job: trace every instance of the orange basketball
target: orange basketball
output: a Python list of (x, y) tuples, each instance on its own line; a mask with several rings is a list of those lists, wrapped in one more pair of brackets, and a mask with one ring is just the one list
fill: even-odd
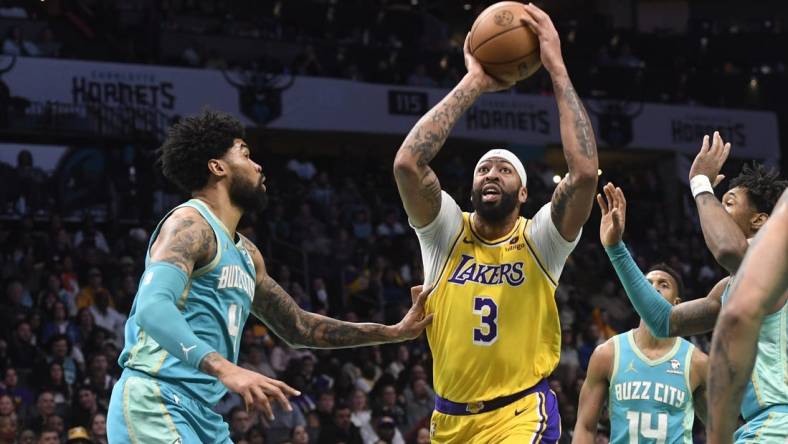
[(485, 9), (476, 19), (471, 29), (469, 37), (469, 49), (471, 54), (481, 63), (488, 74), (501, 80), (514, 82), (519, 81), (531, 76), (541, 66), (538, 36), (520, 19), (528, 14), (525, 9), (523, 4), (515, 1), (503, 1), (494, 4)]

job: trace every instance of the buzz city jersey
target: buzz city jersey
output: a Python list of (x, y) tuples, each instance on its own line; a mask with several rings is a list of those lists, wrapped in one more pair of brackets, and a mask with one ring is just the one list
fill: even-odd
[[(196, 209), (212, 228), (216, 241), (216, 255), (208, 264), (192, 272), (184, 292), (177, 301), (177, 305), (195, 335), (232, 363), (237, 363), (241, 333), (249, 313), (255, 287), (255, 268), (251, 255), (244, 249), (240, 233), (238, 242), (233, 242), (227, 229), (202, 201), (192, 199), (176, 208), (189, 207)], [(135, 299), (125, 329), (125, 346), (119, 358), (119, 364), (123, 367), (142, 372), (167, 383), (196, 399), (211, 405), (216, 404), (226, 392), (226, 388), (214, 377), (194, 368), (171, 355), (141, 329), (135, 321), (137, 300)], [(172, 209), (161, 221), (151, 237), (145, 263), (150, 262), (150, 249), (160, 230), (162, 223), (176, 209)], [(188, 345), (182, 344), (184, 354), (188, 352)]]
[[(544, 206), (533, 220), (519, 218), (511, 232), (499, 239), (489, 241), (482, 238), (473, 230), (470, 213), (462, 213), (451, 197), (444, 192), (440, 214), (433, 223), (417, 230), (425, 263), (425, 283), (435, 286), (426, 303), (426, 313), (434, 313), (433, 321), (427, 328), (427, 336), (433, 356), (435, 390), (440, 397), (456, 402), (480, 402), (519, 392), (536, 384), (551, 373), (558, 363), (560, 354), (560, 324), (554, 295), (558, 278), (566, 258), (576, 243), (564, 241), (550, 219), (549, 204)], [(550, 253), (549, 266), (531, 235), (538, 236), (542, 249)], [(447, 248), (435, 237), (452, 238)], [(545, 246), (552, 243), (561, 245), (554, 249)], [(538, 218), (538, 227), (532, 226)]]
[(637, 346), (632, 330), (613, 337), (614, 345), (614, 365), (609, 387), (609, 413), (611, 424), (610, 444), (627, 444), (646, 443), (663, 444), (692, 443), (692, 428), (694, 421), (694, 407), (690, 379), (691, 361), (694, 345), (682, 338), (676, 338), (673, 348), (660, 358), (653, 360), (647, 358)]
[[(746, 386), (741, 408), (742, 417), (748, 421), (767, 408), (780, 405), (788, 406), (788, 304), (784, 304), (777, 312), (765, 316), (759, 332), (756, 357), (751, 377)], [(732, 286), (729, 281), (722, 296), (722, 303), (726, 304)]]

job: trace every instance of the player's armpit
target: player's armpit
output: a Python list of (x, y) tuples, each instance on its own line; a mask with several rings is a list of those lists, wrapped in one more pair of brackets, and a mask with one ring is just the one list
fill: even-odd
[(167, 262), (173, 264), (188, 275), (192, 273), (193, 269), (209, 262), (216, 255), (216, 240), (212, 229), (206, 220), (193, 208), (185, 207), (176, 210), (165, 220), (161, 227), (158, 235), (151, 248), (150, 257), (151, 262)]
[(670, 320), (669, 324), (671, 337), (680, 336), (687, 336), (706, 333), (712, 331), (718, 316), (721, 309), (721, 297), (730, 278), (726, 277), (717, 283), (712, 289), (706, 297), (699, 299), (681, 303), (672, 308), (670, 314)]
[(580, 393), (577, 416), (577, 420), (572, 441), (573, 444), (593, 444), (595, 439), (600, 415), (608, 395), (609, 380), (614, 358), (614, 347), (611, 340), (597, 347), (591, 356), (586, 377)]

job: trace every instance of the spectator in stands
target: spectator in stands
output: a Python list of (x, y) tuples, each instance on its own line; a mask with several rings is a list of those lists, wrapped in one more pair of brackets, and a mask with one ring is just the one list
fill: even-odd
[[(74, 234), (74, 245), (78, 248), (83, 248), (86, 246), (94, 247), (104, 253), (109, 254), (109, 247), (106, 239), (103, 233), (96, 226), (93, 218), (88, 212), (84, 218), (82, 224), (82, 228)], [(83, 307), (78, 305), (78, 309)]]
[(109, 362), (106, 355), (102, 352), (96, 352), (88, 358), (88, 364), (87, 375), (83, 382), (83, 384), (92, 388), (95, 392), (99, 402), (103, 405), (108, 405), (112, 388), (118, 380), (108, 373)]
[(88, 432), (85, 427), (77, 426), (79, 427), (73, 427), (68, 430), (67, 439), (66, 444), (93, 444), (96, 442), (92, 440)]
[(405, 235), (405, 227), (398, 221), (396, 211), (391, 210), (386, 213), (385, 219), (377, 226), (376, 232), (379, 237), (391, 237)]
[(56, 431), (59, 437), (59, 443), (65, 439), (66, 435), (65, 423), (62, 417), (57, 414), (55, 414), (48, 417), (44, 426), (44, 428)]
[(71, 388), (64, 378), (64, 371), (62, 366), (58, 361), (54, 361), (49, 364), (47, 374), (40, 386), (41, 390), (51, 392), (54, 396), (55, 403), (59, 406), (71, 404)]
[(311, 443), (310, 436), (305, 426), (297, 426), (292, 429), (290, 436), (290, 442), (293, 444), (307, 444)]
[(106, 426), (106, 414), (103, 412), (99, 412), (95, 414), (91, 420), (90, 434), (93, 444), (108, 444), (108, 440)]
[(55, 430), (49, 429), (45, 429), (41, 431), (38, 440), (38, 444), (60, 444), (61, 441), (58, 432)]
[(405, 428), (407, 424), (407, 415), (405, 410), (400, 403), (395, 386), (391, 384), (386, 384), (381, 389), (381, 395), (378, 409), (383, 413), (395, 419), (395, 421), (402, 432), (406, 431)]
[(99, 327), (103, 328), (112, 334), (113, 339), (119, 348), (123, 347), (126, 316), (121, 314), (113, 307), (111, 295), (107, 289), (103, 288), (99, 288), (94, 294), (95, 303), (89, 307), (89, 309), (94, 318), (95, 324)]
[(333, 420), (321, 428), (320, 436), (318, 442), (320, 444), (334, 444), (340, 442), (348, 444), (363, 444), (360, 431), (351, 421), (351, 410), (347, 405), (341, 404), (336, 406), (333, 412)]
[(427, 73), (427, 69), (424, 63), (418, 63), (411, 74), (408, 78), (407, 82), (409, 86), (430, 87), (435, 87), (436, 83)]
[(232, 409), (229, 414), (229, 420), (230, 436), (233, 441), (238, 441), (244, 438), (245, 435), (253, 425), (253, 422), (251, 417), (244, 407), (240, 406)]
[(51, 28), (45, 27), (40, 33), (36, 44), (39, 50), (38, 56), (42, 57), (55, 58), (60, 56), (60, 50), (62, 46), (62, 43), (55, 40), (54, 34)]
[(350, 398), (351, 421), (355, 426), (359, 428), (362, 438), (365, 444), (371, 441), (375, 435), (371, 422), (371, 411), (368, 407), (368, 399), (366, 393), (360, 389), (354, 389)]
[(0, 444), (16, 444), (17, 427), (16, 419), (9, 416), (4, 416), (0, 415)]
[[(88, 308), (96, 303), (96, 294), (100, 291), (107, 291), (103, 284), (103, 275), (100, 269), (93, 267), (88, 270), (88, 285), (81, 290), (76, 299), (76, 304), (78, 309)], [(94, 325), (96, 320), (91, 311), (91, 315), (93, 319)], [(108, 304), (112, 305), (112, 301), (110, 299)]]
[(433, 391), (428, 385), (426, 379), (416, 379), (411, 382), (411, 390), (405, 392), (406, 402), (406, 412), (408, 422), (406, 428), (408, 430), (424, 418), (432, 414), (434, 407), (434, 401), (435, 395)]
[(268, 362), (268, 360), (264, 349), (259, 346), (252, 346), (247, 351), (240, 363), (241, 367), (248, 369), (272, 378), (277, 378), (277, 374)]
[(0, 417), (4, 417), (11, 418), (15, 424), (18, 420), (18, 416), (16, 412), (16, 406), (12, 397), (8, 394), (2, 394), (0, 397)]
[(7, 332), (11, 331), (15, 325), (27, 318), (30, 311), (29, 309), (30, 305), (25, 304), (26, 297), (29, 298), (29, 293), (26, 294), (25, 288), (19, 280), (13, 279), (6, 285), (6, 297), (2, 305), (2, 309), (0, 313), (2, 324), (1, 329)]
[(3, 54), (15, 56), (36, 56), (40, 54), (39, 48), (32, 42), (24, 38), (22, 27), (16, 26), (12, 26), (9, 30), (7, 35), (3, 42), (2, 50)]
[(17, 371), (14, 367), (10, 367), (5, 370), (4, 378), (0, 387), (0, 395), (7, 395), (12, 398), (15, 406), (15, 411), (20, 412), (24, 412), (28, 407), (32, 405), (34, 399), (34, 394), (29, 388), (24, 385), (20, 385)]
[(82, 426), (86, 428), (90, 428), (92, 418), (98, 413), (104, 410), (106, 404), (99, 406), (99, 402), (95, 391), (89, 386), (80, 386), (76, 391), (76, 395), (73, 401), (71, 411), (71, 416), (69, 422), (70, 426)]
[(35, 431), (42, 431), (47, 424), (48, 418), (56, 414), (56, 406), (54, 394), (48, 391), (43, 391), (39, 393), (35, 408), (32, 413), (28, 418), (26, 423), (26, 427)]
[[(70, 343), (76, 343), (79, 339), (79, 328), (68, 317), (66, 306), (62, 301), (56, 301), (53, 305), (51, 312), (51, 319), (43, 325), (41, 337), (41, 343), (49, 343), (54, 336), (63, 335), (68, 339)], [(50, 279), (57, 279), (56, 275), (51, 274)]]
[(388, 444), (405, 444), (405, 441), (400, 431), (398, 430), (396, 422), (394, 418), (380, 411), (375, 411), (372, 416), (372, 422), (374, 426), (374, 430), (375, 434), (369, 441), (365, 441), (365, 444), (376, 444), (382, 442)]
[(22, 321), (17, 324), (10, 343), (9, 354), (17, 369), (23, 370), (27, 373), (33, 370), (36, 364), (42, 362), (42, 354), (41, 349), (37, 346), (35, 337), (30, 323), (26, 321)]
[(297, 426), (306, 426), (306, 420), (301, 409), (297, 404), (292, 406), (294, 410), (290, 411), (284, 410), (281, 405), (276, 405), (272, 404), (272, 409), (275, 420), (267, 421), (267, 427), (265, 431), (265, 441), (277, 443), (287, 439), (292, 429)]
[(411, 442), (414, 444), (430, 444), (430, 437), (429, 430), (423, 427), (418, 429), (415, 435), (415, 439)]

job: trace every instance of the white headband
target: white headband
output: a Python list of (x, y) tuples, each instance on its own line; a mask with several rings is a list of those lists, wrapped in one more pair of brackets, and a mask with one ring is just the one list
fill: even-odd
[(500, 158), (510, 163), (514, 168), (521, 180), (523, 188), (527, 183), (527, 177), (524, 166), (517, 156), (509, 150), (503, 149), (492, 149), (482, 156), (477, 163), (474, 169), (474, 175), (481, 163), (492, 158)]

